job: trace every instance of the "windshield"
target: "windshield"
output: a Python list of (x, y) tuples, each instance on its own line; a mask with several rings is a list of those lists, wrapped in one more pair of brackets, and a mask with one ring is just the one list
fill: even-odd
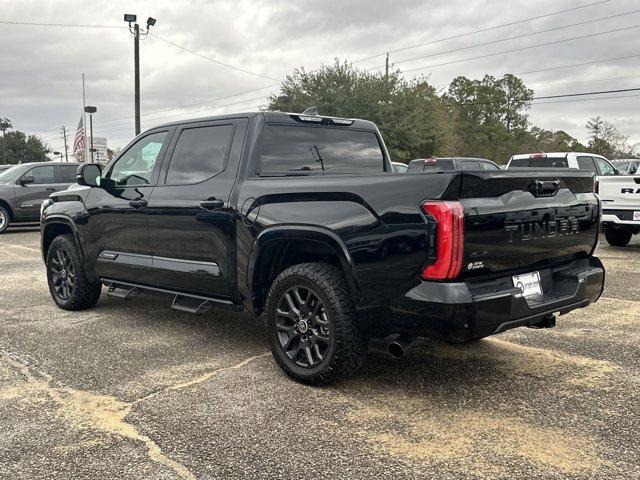
[(14, 180), (20, 175), (23, 170), (22, 166), (20, 165), (15, 165), (4, 171), (0, 173), (0, 182), (5, 181), (9, 181)]

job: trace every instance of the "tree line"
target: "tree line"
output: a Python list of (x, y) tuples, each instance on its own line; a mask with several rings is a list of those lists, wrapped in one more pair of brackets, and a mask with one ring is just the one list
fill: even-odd
[(511, 74), (498, 78), (487, 74), (481, 79), (472, 79), (462, 76), (455, 77), (444, 92), (440, 92), (424, 77), (408, 80), (397, 71), (387, 74), (360, 70), (349, 64), (337, 61), (331, 65), (325, 65), (317, 70), (308, 72), (304, 68), (296, 69), (283, 80), (279, 93), (270, 96), (267, 109), (292, 112), (300, 112), (310, 106), (316, 106), (322, 115), (363, 118), (375, 122), (381, 130), (393, 161), (404, 161), (429, 156), (473, 156), (487, 158), (503, 165), (515, 153), (566, 151), (581, 151), (601, 154), (609, 158), (623, 158), (636, 157), (626, 138), (614, 125), (599, 117), (590, 118), (585, 126), (590, 134), (588, 144), (584, 145), (565, 131), (553, 131), (530, 124), (527, 114), (535, 94), (521, 79)]

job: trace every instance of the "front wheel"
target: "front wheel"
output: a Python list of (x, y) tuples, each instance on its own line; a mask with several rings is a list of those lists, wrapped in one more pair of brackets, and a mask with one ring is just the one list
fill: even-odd
[(329, 384), (354, 373), (362, 365), (367, 349), (367, 340), (358, 327), (349, 288), (341, 271), (332, 265), (320, 263), (309, 263), (292, 266), (280, 274), (273, 283), (268, 295), (265, 312), (271, 350), (276, 361), (286, 374), (298, 382), (316, 386)]
[(82, 267), (82, 263), (79, 251), (73, 236), (68, 234), (56, 237), (52, 242), (48, 251), (46, 262), (48, 284), (51, 295), (57, 305), (64, 310), (79, 310), (91, 308), (97, 303), (101, 292), (101, 284), (89, 282)]
[(10, 215), (6, 208), (2, 206), (0, 206), (0, 234), (4, 233), (8, 228), (10, 223)]
[(632, 233), (630, 229), (626, 228), (609, 228), (605, 230), (605, 237), (609, 245), (622, 247), (628, 245), (632, 237)]

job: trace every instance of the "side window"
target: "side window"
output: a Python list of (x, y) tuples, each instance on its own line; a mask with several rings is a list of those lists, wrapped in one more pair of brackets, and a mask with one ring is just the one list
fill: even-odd
[(595, 158), (596, 163), (598, 169), (599, 175), (606, 176), (615, 175), (615, 171), (613, 167), (606, 160), (596, 157)]
[(182, 130), (179, 137), (172, 155), (166, 179), (166, 184), (195, 184), (210, 178), (224, 170), (234, 130), (234, 124), (189, 128)]
[(105, 177), (111, 180), (118, 186), (143, 186), (149, 184), (154, 170), (156, 166), (157, 158), (167, 137), (167, 132), (158, 132), (146, 136), (139, 140), (126, 151), (117, 161)]
[(582, 171), (586, 171), (595, 172), (597, 171), (594, 162), (593, 158), (589, 156), (579, 156), (578, 158), (577, 156), (578, 169)]
[(56, 167), (58, 171), (58, 183), (76, 183), (76, 178), (78, 166), (76, 165), (60, 165)]
[(460, 169), (463, 170), (480, 170), (480, 166), (478, 161), (464, 160), (462, 160), (460, 165)]
[(54, 174), (54, 166), (43, 166), (39, 167), (36, 167), (27, 172), (26, 172), (24, 176), (32, 176), (35, 180), (32, 184), (51, 184), (55, 183)]
[(499, 167), (491, 163), (487, 162), (480, 162), (481, 168), (484, 170), (499, 171), (500, 169)]

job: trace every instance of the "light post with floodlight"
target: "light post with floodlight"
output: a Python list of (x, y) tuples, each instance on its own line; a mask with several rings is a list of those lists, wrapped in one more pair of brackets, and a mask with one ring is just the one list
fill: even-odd
[(52, 152), (53, 155), (59, 155), (60, 157), (60, 162), (62, 162), (63, 155), (62, 152), (56, 151)]
[(134, 14), (124, 14), (124, 21), (128, 22), (130, 31), (134, 39), (134, 80), (135, 84), (134, 88), (135, 92), (135, 134), (139, 136), (140, 130), (140, 76), (139, 53), (139, 42), (140, 36), (145, 37), (149, 34), (150, 28), (156, 24), (156, 18), (148, 17), (146, 24), (146, 30), (141, 32), (139, 25), (136, 21), (138, 17)]

